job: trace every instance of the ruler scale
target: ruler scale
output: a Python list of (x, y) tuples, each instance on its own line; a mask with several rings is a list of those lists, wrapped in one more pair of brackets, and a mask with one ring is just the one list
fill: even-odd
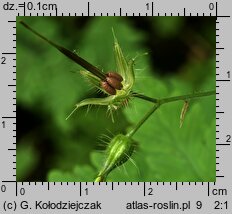
[[(231, 1), (187, 1), (181, 0), (173, 2), (161, 1), (119, 1), (111, 2), (103, 0), (85, 2), (69, 1), (62, 2), (55, 1), (4, 1), (0, 3), (1, 17), (0, 21), (2, 32), (0, 44), (0, 55), (1, 59), (0, 70), (0, 87), (1, 106), (0, 113), (1, 119), (0, 138), (1, 161), (0, 168), (1, 172), (0, 181), (0, 207), (1, 213), (11, 213), (15, 211), (19, 213), (62, 213), (83, 212), (107, 213), (111, 212), (124, 213), (178, 213), (182, 212), (189, 213), (232, 213), (232, 181), (231, 158), (232, 151), (231, 144), (232, 137), (231, 120), (231, 110), (232, 106), (231, 97), (231, 59), (232, 45), (231, 38), (232, 34), (230, 17), (232, 5)], [(16, 16), (216, 16), (215, 26), (216, 34), (216, 157), (216, 182), (104, 182), (100, 183), (88, 182), (16, 182), (16, 56)]]

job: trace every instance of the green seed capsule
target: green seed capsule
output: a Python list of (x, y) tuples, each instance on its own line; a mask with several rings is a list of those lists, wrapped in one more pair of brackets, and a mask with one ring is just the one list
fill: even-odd
[(94, 181), (103, 181), (112, 170), (117, 167), (125, 163), (132, 155), (135, 148), (135, 143), (131, 138), (127, 136), (122, 134), (118, 134), (113, 138), (109, 144), (106, 152), (107, 156), (103, 167), (99, 174), (98, 175), (97, 179)]

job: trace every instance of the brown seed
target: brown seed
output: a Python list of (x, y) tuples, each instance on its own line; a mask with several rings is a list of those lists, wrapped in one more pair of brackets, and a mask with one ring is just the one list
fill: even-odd
[(108, 77), (112, 77), (120, 81), (120, 82), (124, 80), (123, 79), (121, 75), (115, 72), (109, 72), (105, 75)]
[(108, 93), (112, 95), (115, 95), (116, 93), (116, 89), (110, 86), (108, 82), (106, 81), (101, 81), (100, 85), (101, 83), (101, 88), (102, 88)]
[(120, 90), (121, 90), (123, 86), (121, 82), (117, 79), (113, 77), (106, 77), (106, 80), (109, 85), (115, 89)]

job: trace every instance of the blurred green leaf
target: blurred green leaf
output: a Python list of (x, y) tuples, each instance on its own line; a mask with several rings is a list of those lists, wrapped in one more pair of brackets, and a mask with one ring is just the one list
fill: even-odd
[(38, 155), (35, 149), (31, 146), (29, 142), (26, 143), (18, 146), (17, 147), (17, 161), (16, 159), (17, 164), (16, 171), (17, 169), (16, 175), (17, 173), (17, 179), (18, 181), (22, 181), (35, 169), (39, 159)]
[(181, 17), (165, 17), (159, 16), (161, 17), (156, 17), (155, 22), (153, 22), (158, 31), (161, 36), (168, 37), (178, 34), (179, 31), (183, 24), (184, 19)]
[[(199, 99), (192, 104), (192, 106), (190, 101), (190, 109), (187, 113), (183, 127), (179, 129), (179, 119), (182, 106), (181, 102), (170, 103), (160, 107), (139, 130), (135, 135), (134, 139), (139, 142), (141, 152), (146, 160), (147, 174), (151, 173), (159, 181), (215, 181), (215, 151), (215, 125), (215, 108), (211, 107), (213, 111), (208, 111), (209, 105), (207, 104), (215, 102), (215, 97), (213, 96), (207, 98)], [(146, 106), (139, 100), (134, 100), (135, 110), (133, 108), (125, 110), (125, 114), (132, 123), (136, 123), (152, 105)], [(158, 90), (162, 95), (162, 91), (167, 91), (162, 86), (162, 84), (158, 85), (156, 80), (153, 85), (155, 86), (149, 88), (149, 93), (156, 94)], [(175, 90), (177, 91), (170, 92), (170, 96), (188, 93), (186, 92)], [(146, 91), (147, 84), (144, 84), (144, 91)]]
[(48, 181), (53, 182), (89, 182), (93, 181), (96, 175), (94, 174), (96, 174), (93, 169), (89, 166), (85, 166), (77, 166), (72, 170), (74, 171), (69, 171), (55, 170), (51, 170), (48, 174)]

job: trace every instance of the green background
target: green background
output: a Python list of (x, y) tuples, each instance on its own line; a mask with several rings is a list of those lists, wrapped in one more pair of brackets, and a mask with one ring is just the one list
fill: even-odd
[[(97, 175), (104, 162), (104, 151), (107, 144), (101, 140), (103, 135), (112, 136), (119, 133), (124, 133), (141, 119), (146, 112), (151, 108), (152, 104), (135, 98), (131, 100), (129, 107), (120, 110), (115, 113), (115, 123), (112, 122), (106, 111), (106, 107), (92, 107), (87, 115), (87, 108), (79, 109), (68, 121), (64, 120), (77, 102), (89, 97), (102, 97), (79, 74), (81, 67), (68, 59), (52, 47), (34, 35), (17, 22), (17, 181), (93, 181)], [(197, 17), (193, 18), (173, 17), (100, 17), (96, 18), (84, 17), (18, 17), (17, 21), (23, 20), (33, 28), (51, 40), (71, 50), (75, 50), (79, 55), (106, 72), (115, 70), (112, 29), (113, 28), (124, 54), (128, 59), (138, 56), (135, 65), (136, 82), (133, 90), (149, 96), (158, 98), (174, 96), (215, 89), (215, 17)], [(132, 157), (137, 166), (129, 161), (123, 166), (117, 168), (107, 177), (109, 181), (215, 181), (216, 174), (215, 170), (215, 95), (191, 101), (183, 126), (179, 128), (181, 109), (183, 105), (183, 101), (167, 104), (156, 111), (132, 138), (138, 143), (138, 148)]]

